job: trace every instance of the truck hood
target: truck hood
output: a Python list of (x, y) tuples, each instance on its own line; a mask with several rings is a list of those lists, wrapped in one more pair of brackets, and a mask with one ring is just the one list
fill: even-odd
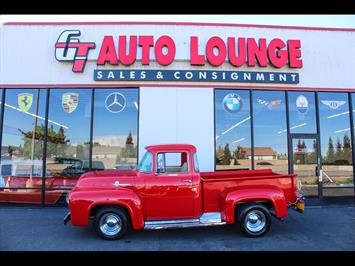
[(111, 169), (109, 170), (93, 171), (85, 173), (86, 174), (81, 175), (73, 190), (78, 190), (86, 188), (97, 189), (109, 189), (116, 188), (124, 186), (125, 187), (130, 187), (134, 186), (135, 182), (135, 178), (137, 174), (136, 170), (121, 170)]

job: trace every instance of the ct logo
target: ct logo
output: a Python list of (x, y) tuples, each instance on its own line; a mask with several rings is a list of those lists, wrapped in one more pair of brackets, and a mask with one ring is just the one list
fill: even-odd
[(72, 71), (75, 72), (83, 72), (85, 67), (86, 62), (88, 58), (89, 49), (94, 49), (97, 45), (93, 42), (82, 42), (77, 38), (72, 37), (77, 37), (81, 35), (80, 30), (66, 30), (61, 33), (55, 45), (55, 57), (58, 61), (69, 62), (73, 62), (73, 66)]
[(112, 113), (117, 113), (122, 112), (126, 105), (126, 100), (124, 96), (120, 93), (118, 92), (114, 92), (110, 94), (106, 97), (105, 104), (106, 109)]

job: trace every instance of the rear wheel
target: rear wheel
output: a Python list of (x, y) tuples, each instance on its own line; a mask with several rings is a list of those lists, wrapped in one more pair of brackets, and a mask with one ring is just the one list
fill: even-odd
[(264, 235), (270, 229), (271, 225), (271, 215), (268, 209), (264, 205), (256, 203), (249, 203), (242, 206), (238, 209), (237, 216), (237, 224), (239, 228), (242, 232), (248, 236), (253, 237), (258, 237)]
[(97, 234), (102, 238), (108, 240), (113, 240), (121, 238), (127, 231), (129, 225), (128, 223), (129, 219), (127, 214), (122, 208), (118, 207), (102, 207), (96, 214), (94, 218), (94, 227)]

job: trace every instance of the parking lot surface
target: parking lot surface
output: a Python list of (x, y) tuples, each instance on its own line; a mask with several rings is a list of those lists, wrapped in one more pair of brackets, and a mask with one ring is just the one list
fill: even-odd
[(307, 207), (303, 215), (290, 209), (289, 215), (284, 222), (273, 219), (271, 230), (264, 236), (260, 238), (249, 238), (239, 233), (233, 225), (179, 229), (143, 231), (131, 231), (122, 240), (108, 241), (100, 239), (95, 233), (92, 226), (86, 228), (74, 227), (69, 223), (63, 226), (63, 218), (69, 209), (64, 207), (32, 207), (0, 206), (0, 251), (7, 251), (322, 251), (326, 250), (335, 251), (355, 251), (355, 205), (337, 206), (319, 206)]

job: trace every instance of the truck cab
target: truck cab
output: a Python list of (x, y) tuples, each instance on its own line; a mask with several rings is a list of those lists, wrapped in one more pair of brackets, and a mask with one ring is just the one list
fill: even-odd
[(249, 236), (261, 236), (270, 230), (272, 215), (279, 219), (284, 219), (287, 215), (289, 206), (294, 206), (296, 210), (303, 211), (304, 205), (303, 198), (297, 190), (296, 181), (296, 175), (284, 175), (273, 173), (270, 169), (260, 170), (227, 171), (209, 172), (200, 172), (197, 157), (197, 149), (192, 145), (184, 144), (147, 145), (146, 152), (136, 169), (124, 170), (108, 170), (88, 172), (82, 175), (69, 196), (69, 205), (70, 211), (64, 219), (65, 225), (70, 219), (73, 226), (88, 226), (90, 218), (98, 235), (104, 239), (119, 239), (131, 228), (136, 230), (147, 229), (160, 229), (235, 224), (244, 233)]

